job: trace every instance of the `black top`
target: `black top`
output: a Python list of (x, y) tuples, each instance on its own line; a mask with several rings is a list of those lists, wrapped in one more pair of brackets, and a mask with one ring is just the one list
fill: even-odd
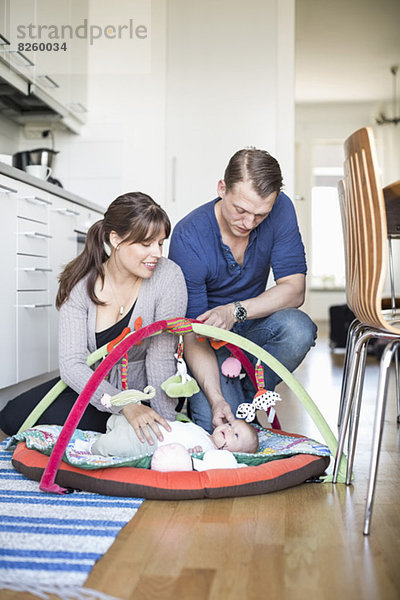
[(105, 330), (96, 333), (96, 345), (98, 349), (118, 337), (122, 332), (124, 328), (128, 326), (135, 304), (135, 302), (128, 313), (119, 321)]

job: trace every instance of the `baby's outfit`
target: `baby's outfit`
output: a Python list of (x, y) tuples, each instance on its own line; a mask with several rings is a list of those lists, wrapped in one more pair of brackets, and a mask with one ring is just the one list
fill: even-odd
[(112, 414), (107, 422), (107, 431), (98, 438), (91, 447), (91, 453), (106, 456), (131, 457), (136, 459), (145, 456), (152, 455), (156, 449), (167, 444), (176, 443), (180, 443), (188, 450), (196, 446), (201, 446), (203, 451), (214, 450), (215, 447), (209, 434), (201, 427), (191, 422), (172, 421), (168, 421), (171, 427), (170, 432), (159, 426), (163, 436), (163, 441), (159, 441), (149, 426), (148, 430), (154, 442), (154, 445), (150, 445), (146, 438), (143, 444), (138, 438), (135, 431), (123, 414)]

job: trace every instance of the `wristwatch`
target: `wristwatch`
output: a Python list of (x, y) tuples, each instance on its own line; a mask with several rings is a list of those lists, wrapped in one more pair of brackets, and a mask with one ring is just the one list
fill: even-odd
[(235, 301), (234, 304), (235, 305), (234, 314), (236, 321), (240, 322), (244, 322), (247, 318), (247, 310), (243, 307), (239, 301)]

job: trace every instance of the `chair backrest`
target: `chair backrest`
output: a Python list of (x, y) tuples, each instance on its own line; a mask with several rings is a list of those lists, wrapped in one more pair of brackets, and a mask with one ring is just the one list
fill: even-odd
[(348, 304), (358, 319), (365, 324), (399, 334), (399, 329), (391, 326), (385, 319), (382, 312), (382, 294), (387, 271), (388, 257), (387, 225), (384, 198), (380, 179), (377, 168), (377, 156), (372, 128), (363, 128), (352, 134), (345, 142), (344, 181), (339, 183), (339, 197), (341, 209), (346, 261), (346, 292)]
[(355, 253), (350, 251), (352, 246), (351, 239), (351, 232), (349, 229), (349, 224), (347, 199), (344, 180), (340, 180), (337, 185), (342, 224), (344, 247), (345, 273), (346, 289), (346, 301), (349, 306), (351, 301), (350, 297), (349, 290), (352, 287), (351, 280), (355, 271), (355, 267), (349, 263), (354, 260)]

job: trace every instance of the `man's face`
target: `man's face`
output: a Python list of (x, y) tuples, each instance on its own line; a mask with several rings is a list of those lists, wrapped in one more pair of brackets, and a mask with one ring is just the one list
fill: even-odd
[(226, 190), (225, 182), (220, 180), (217, 187), (218, 193), (221, 198), (220, 207), (222, 224), (220, 222), (221, 228), (235, 237), (244, 238), (249, 236), (250, 232), (258, 226), (269, 214), (277, 197), (276, 191), (264, 198), (260, 197), (254, 190), (251, 183), (247, 182), (240, 182), (235, 184), (231, 190)]

